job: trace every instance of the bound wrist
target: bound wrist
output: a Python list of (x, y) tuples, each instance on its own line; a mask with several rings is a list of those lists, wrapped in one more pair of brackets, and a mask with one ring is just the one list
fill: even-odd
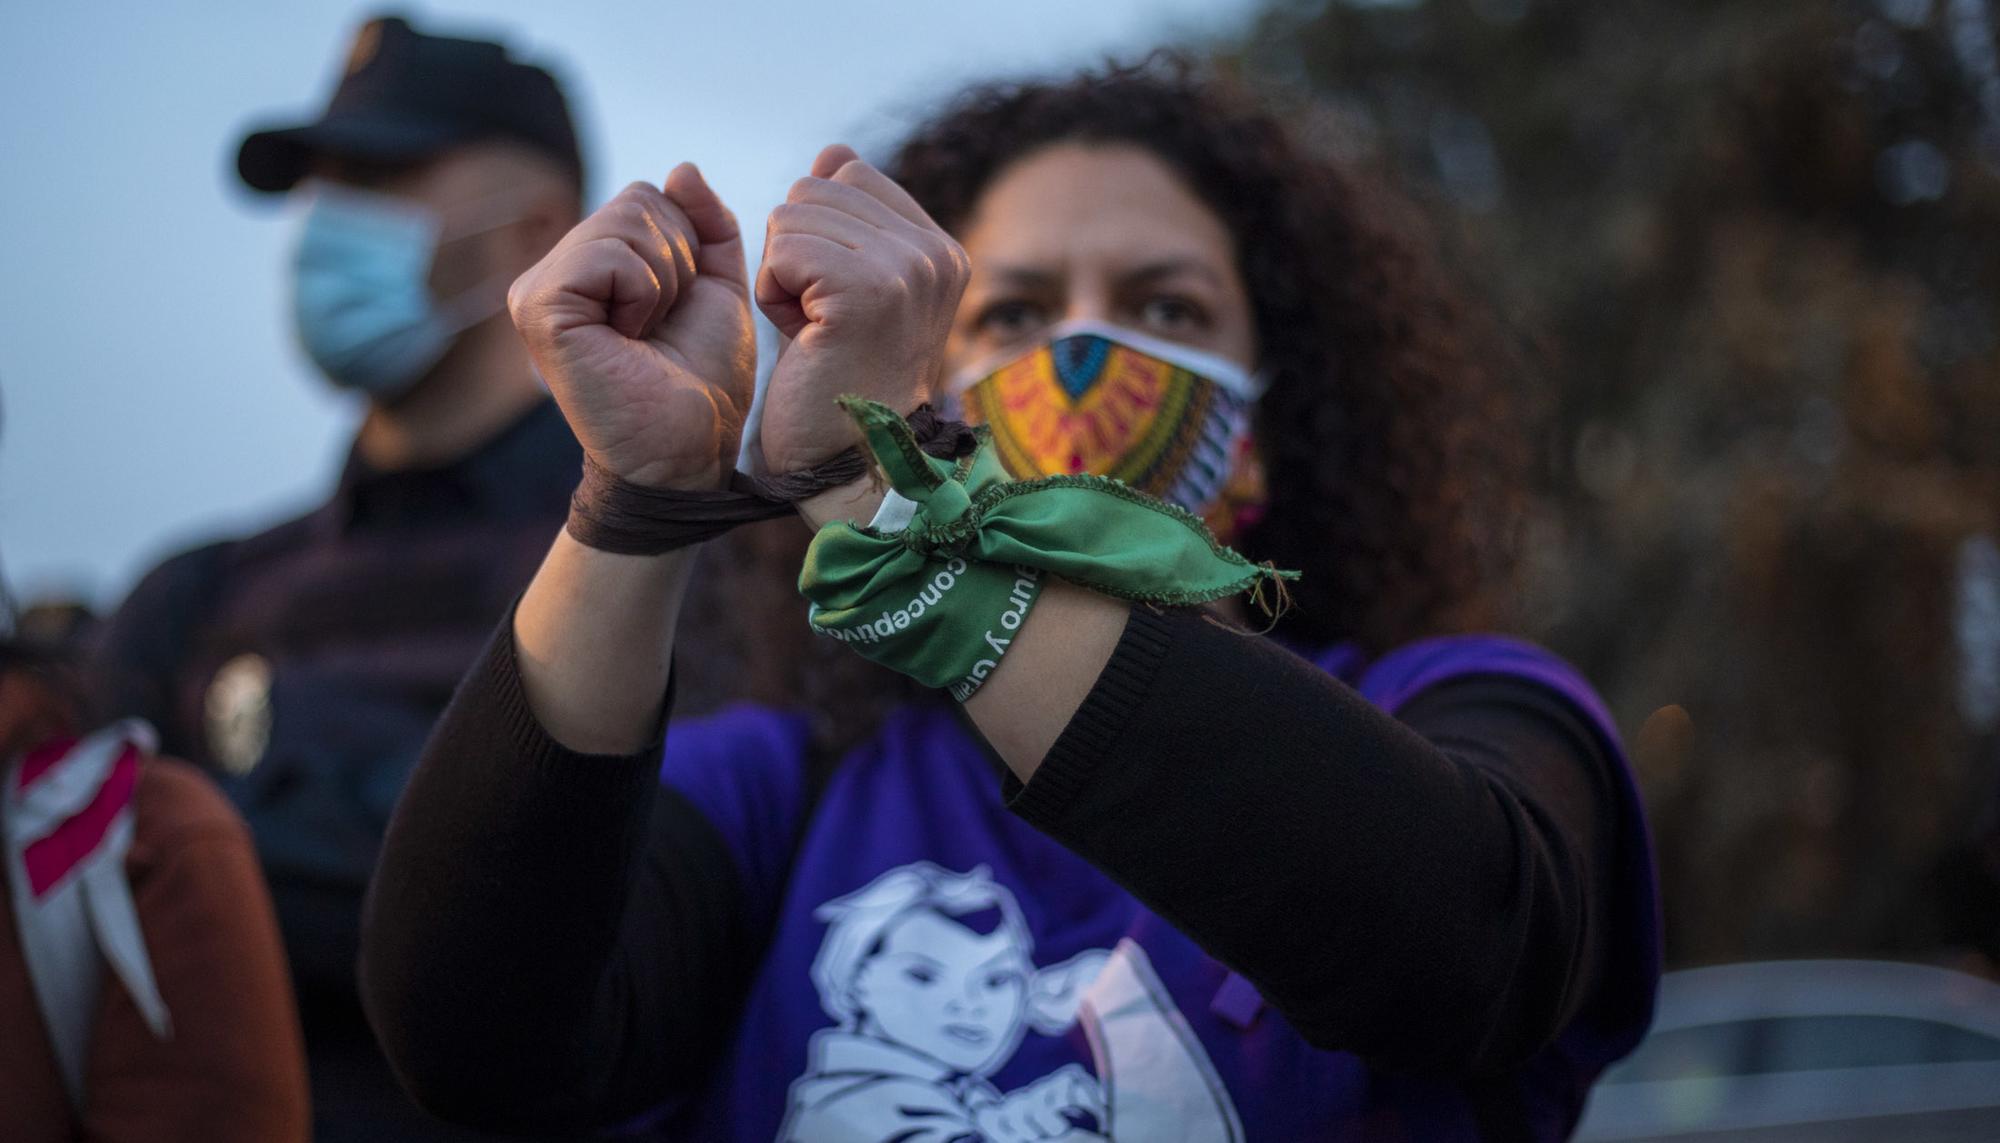
[[(891, 408), (853, 398), (842, 405), (865, 431), (864, 447), (898, 494), (913, 506), (908, 516), (886, 511), (874, 530), (822, 528), (815, 537), (801, 572), (800, 591), (810, 601), (809, 621), (816, 631), (928, 686), (946, 688), (962, 703), (998, 668), (1050, 574), (1128, 601), (1189, 605), (1248, 591), (1274, 613), (1284, 607), (1283, 581), (1298, 574), (1254, 563), (1216, 542), (1197, 517), (1108, 478), (1063, 476), (1011, 482), (989, 444), (960, 460), (945, 461), (920, 452), (909, 426)], [(819, 505), (809, 517), (859, 519), (861, 507), (880, 504), (887, 496), (870, 485), (865, 498)]]
[(800, 515), (814, 531), (830, 523), (844, 521), (860, 526), (868, 524), (881, 506), (888, 487), (872, 470), (856, 479), (798, 502), (797, 507)]

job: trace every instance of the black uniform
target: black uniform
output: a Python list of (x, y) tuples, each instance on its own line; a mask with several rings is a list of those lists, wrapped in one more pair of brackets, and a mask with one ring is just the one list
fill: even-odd
[(105, 713), (145, 717), (159, 729), (164, 752), (196, 761), (215, 774), (252, 827), (280, 918), (305, 1021), (320, 1139), (457, 1137), (439, 1126), (433, 1136), (392, 1084), (360, 1015), (354, 979), (360, 905), (391, 811), (432, 726), (497, 622), (526, 584), (561, 526), (580, 469), (581, 451), (553, 403), (544, 401), (470, 456), (435, 469), (381, 473), (351, 456), (332, 498), (313, 512), (252, 537), (209, 545), (169, 559), (143, 580), (100, 635), (95, 674)]

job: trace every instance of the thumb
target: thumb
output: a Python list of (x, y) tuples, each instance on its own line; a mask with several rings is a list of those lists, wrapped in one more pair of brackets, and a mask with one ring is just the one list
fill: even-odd
[(664, 195), (681, 209), (694, 227), (697, 244), (695, 267), (697, 275), (714, 277), (747, 288), (747, 272), (740, 230), (734, 216), (692, 162), (682, 162), (671, 171), (663, 187)]

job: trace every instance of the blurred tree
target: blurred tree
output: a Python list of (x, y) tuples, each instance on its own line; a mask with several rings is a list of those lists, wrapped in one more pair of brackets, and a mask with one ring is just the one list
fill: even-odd
[(1333, 0), (1270, 0), (1245, 39), (1220, 51), (1222, 65), (1290, 100), (1317, 145), (1403, 178), (1436, 213), (1444, 246), (1486, 274), (1481, 286), (1516, 329), (1533, 332), (1544, 473), (1521, 588), (1529, 632), (1575, 658), (1605, 690), (1629, 729), (1662, 703), (1683, 703), (1694, 720), (1689, 749), (1644, 772), (1666, 883), (1670, 957), (1678, 963), (1803, 954), (1934, 956), (1970, 945), (2000, 959), (1995, 818), (2000, 796), (1994, 728), (2000, 707), (2000, 263), (2000, 73), (1988, 0), (1676, 0)]

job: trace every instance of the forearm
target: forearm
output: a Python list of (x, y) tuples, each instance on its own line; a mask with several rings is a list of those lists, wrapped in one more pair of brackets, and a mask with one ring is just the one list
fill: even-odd
[(535, 718), (562, 745), (582, 753), (625, 754), (646, 743), (660, 720), (678, 615), (692, 569), (693, 553), (689, 549), (656, 556), (620, 555), (585, 547), (565, 531), (560, 533), (516, 609), (513, 632), (521, 680)]
[(1310, 1041), (1399, 1068), (1460, 1071), (1499, 1067), (1530, 1054), (1558, 1029), (1588, 982), (1593, 877), (1611, 810), (1592, 771), (1604, 762), (1561, 728), (1544, 729), (1541, 714), (1491, 716), (1485, 703), (1471, 729), (1455, 721), (1450, 732), (1466, 740), (1491, 738), (1488, 727), (1527, 726), (1488, 756), (1431, 741), (1288, 652), (1196, 615), (1137, 612), (1110, 665), (1026, 788), (1009, 785), (1015, 811), (1105, 871), (1214, 956), (1246, 976)]
[(1128, 604), (1052, 579), (1031, 609), (1004, 661), (964, 705), (967, 714), (1019, 782), (1028, 783), (1098, 680), (1118, 644), (1129, 614)]
[(605, 1025), (597, 1008), (623, 925), (657, 782), (658, 729), (646, 747), (625, 755), (576, 755), (540, 732), (523, 693), (507, 631), (502, 627), (441, 718), (392, 819), (365, 907), (359, 980), (371, 1023), (392, 1064), (422, 1105), (446, 1118), (502, 1128), (588, 1116), (613, 1083), (618, 1031)]
[[(965, 704), (966, 713), (1020, 781), (1027, 781), (1092, 688), (1119, 641), (1128, 610), (1125, 603), (1052, 579), (1040, 594), (998, 669)], [(882, 505), (882, 486), (869, 478), (830, 491), (800, 504), (801, 516), (814, 529), (837, 520), (865, 525)]]

